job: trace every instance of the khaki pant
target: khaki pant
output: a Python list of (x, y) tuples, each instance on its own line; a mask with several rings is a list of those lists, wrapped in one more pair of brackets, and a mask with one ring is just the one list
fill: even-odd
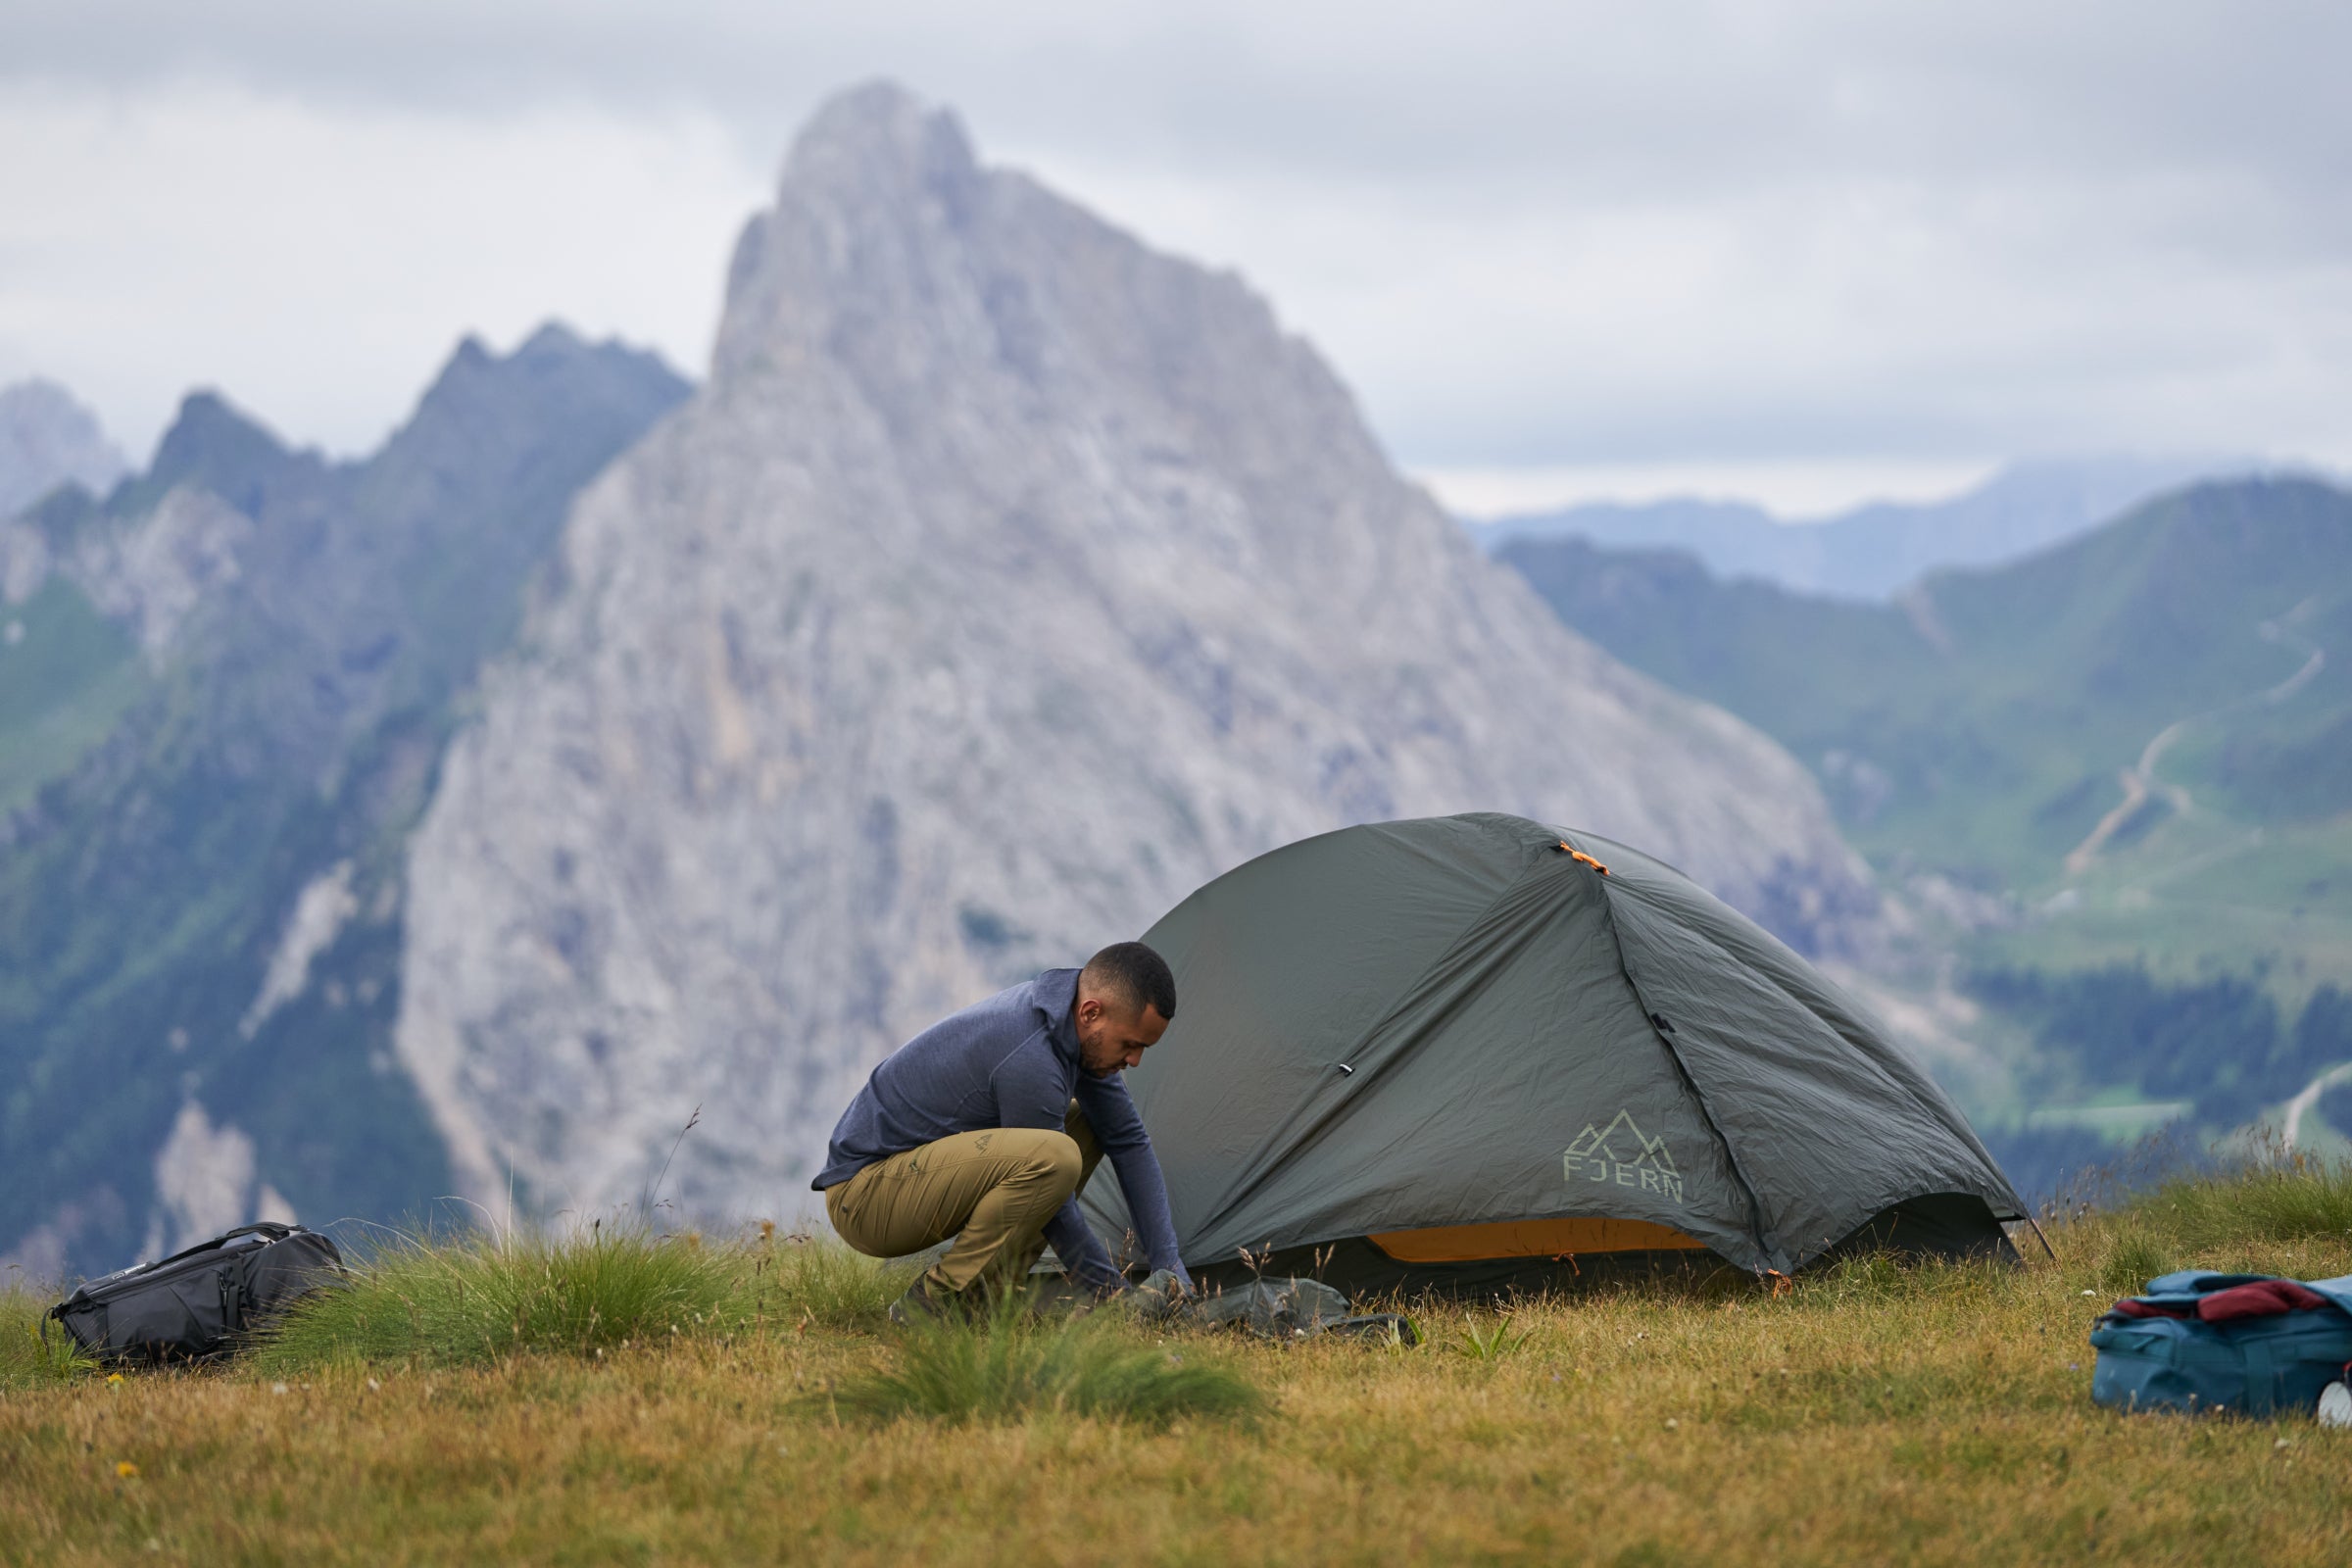
[(1066, 1200), (1090, 1178), (1102, 1154), (1091, 1128), (1073, 1099), (1062, 1129), (993, 1129), (954, 1135), (872, 1163), (824, 1193), (828, 1215), (836, 1232), (856, 1250), (872, 1256), (895, 1257), (917, 1253), (954, 1236), (956, 1245), (924, 1277), (931, 1295), (959, 1292), (979, 1281), (990, 1292), (1018, 1286), (1045, 1250), (1043, 1229)]

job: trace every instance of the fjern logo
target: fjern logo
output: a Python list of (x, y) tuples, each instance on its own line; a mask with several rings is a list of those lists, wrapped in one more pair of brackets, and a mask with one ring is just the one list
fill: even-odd
[(1660, 1195), (1679, 1205), (1684, 1201), (1683, 1180), (1673, 1157), (1661, 1139), (1646, 1138), (1628, 1113), (1622, 1109), (1604, 1130), (1589, 1123), (1563, 1153), (1564, 1176), (1569, 1182), (1613, 1185)]

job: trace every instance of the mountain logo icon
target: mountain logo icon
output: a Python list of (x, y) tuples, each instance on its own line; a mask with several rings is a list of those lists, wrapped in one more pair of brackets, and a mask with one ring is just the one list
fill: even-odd
[(1680, 1206), (1684, 1200), (1683, 1176), (1662, 1136), (1653, 1138), (1642, 1133), (1628, 1111), (1622, 1109), (1604, 1126), (1590, 1122), (1563, 1152), (1563, 1177), (1573, 1186), (1600, 1185), (1632, 1189), (1663, 1197)]

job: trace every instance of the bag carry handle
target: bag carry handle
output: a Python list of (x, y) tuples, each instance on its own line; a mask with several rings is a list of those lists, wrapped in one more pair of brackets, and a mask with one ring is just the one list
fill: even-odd
[(206, 1251), (220, 1249), (229, 1242), (248, 1235), (268, 1235), (272, 1241), (281, 1240), (300, 1230), (300, 1226), (269, 1221), (260, 1221), (238, 1227), (209, 1241), (198, 1244), (145, 1267), (142, 1272), (154, 1270)]
[(60, 1313), (76, 1299), (86, 1298), (93, 1287), (102, 1287), (149, 1274), (180, 1261), (222, 1247), (229, 1242), (244, 1236), (256, 1234), (266, 1235), (275, 1242), (305, 1230), (302, 1226), (270, 1221), (260, 1221), (233, 1229), (221, 1235), (152, 1262), (140, 1263), (78, 1286), (53, 1312)]

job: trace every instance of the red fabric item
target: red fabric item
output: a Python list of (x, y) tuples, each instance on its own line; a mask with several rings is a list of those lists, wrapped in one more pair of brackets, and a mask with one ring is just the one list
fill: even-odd
[(2222, 1322), (2246, 1318), (2281, 1315), (2289, 1311), (2315, 1309), (2328, 1304), (2328, 1298), (2293, 1281), (2275, 1278), (2234, 1287), (2204, 1296), (2197, 1304), (2196, 1315), (2205, 1322)]
[(2179, 1305), (2155, 1304), (2134, 1298), (2118, 1299), (2112, 1309), (2113, 1314), (2141, 1319), (2161, 1317), (2184, 1318), (2190, 1315), (2189, 1307)]

